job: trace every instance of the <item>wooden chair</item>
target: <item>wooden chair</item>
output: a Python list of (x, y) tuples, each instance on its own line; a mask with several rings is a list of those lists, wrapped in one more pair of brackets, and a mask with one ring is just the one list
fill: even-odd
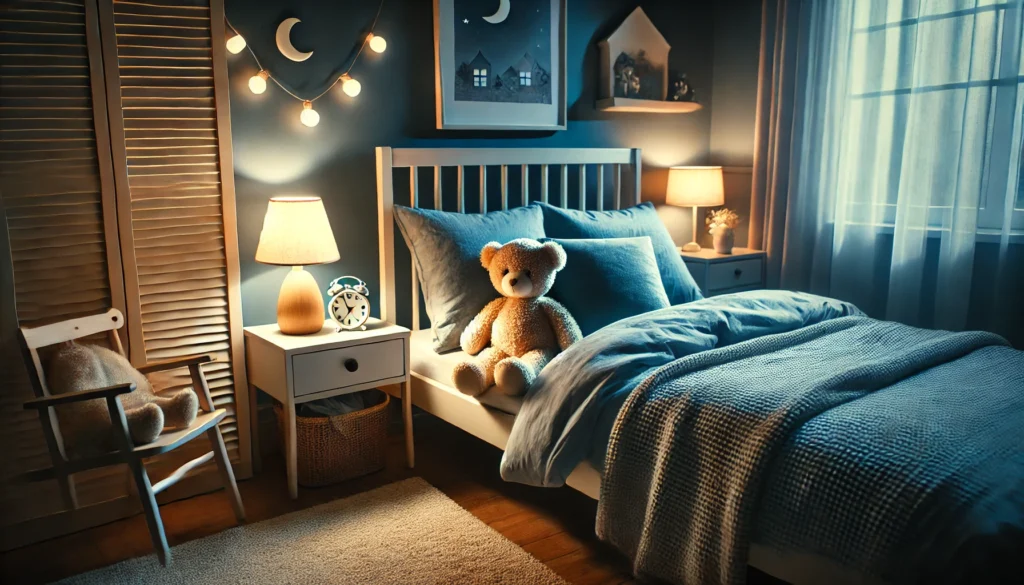
[[(199, 400), (201, 412), (190, 427), (162, 434), (155, 442), (142, 445), (134, 445), (129, 433), (124, 411), (117, 396), (134, 391), (136, 384), (125, 384), (79, 392), (50, 396), (38, 350), (47, 346), (106, 332), (112, 349), (125, 355), (117, 330), (125, 323), (122, 314), (115, 308), (105, 313), (32, 328), (20, 328), (19, 335), (30, 376), (37, 398), (24, 404), (24, 408), (38, 410), (53, 467), (26, 473), (28, 480), (57, 479), (65, 508), (76, 511), (78, 505), (72, 474), (94, 468), (127, 463), (133, 476), (156, 552), (161, 563), (165, 566), (171, 562), (171, 556), (155, 496), (173, 485), (193, 469), (215, 459), (239, 523), (245, 519), (244, 510), (218, 424), (226, 415), (225, 409), (214, 409), (209, 388), (200, 364), (212, 361), (210, 356), (197, 356), (149, 364), (138, 369), (144, 374), (188, 366), (195, 393)], [(93, 399), (105, 400), (118, 450), (94, 457), (67, 459), (54, 406)], [(205, 433), (213, 447), (212, 451), (184, 464), (164, 479), (152, 485), (142, 460), (171, 451)]]

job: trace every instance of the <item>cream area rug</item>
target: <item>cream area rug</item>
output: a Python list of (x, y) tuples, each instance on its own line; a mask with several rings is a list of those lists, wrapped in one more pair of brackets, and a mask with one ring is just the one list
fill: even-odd
[(509, 584), (513, 585), (566, 584), (563, 580), (536, 559), (492, 529), (420, 478), (412, 478), (364, 493), (258, 523), (242, 526), (172, 548), (173, 563), (164, 569), (152, 554), (61, 581), (65, 584), (96, 585), (301, 584)]

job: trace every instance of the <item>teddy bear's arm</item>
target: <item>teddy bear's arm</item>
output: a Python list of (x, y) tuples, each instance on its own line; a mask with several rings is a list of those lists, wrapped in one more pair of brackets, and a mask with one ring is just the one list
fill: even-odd
[(582, 333), (576, 321), (567, 309), (562, 305), (556, 301), (547, 297), (541, 297), (542, 307), (555, 333), (560, 350), (564, 351), (573, 344), (582, 339)]
[(501, 297), (487, 304), (469, 324), (460, 336), (460, 343), (462, 350), (471, 355), (476, 355), (490, 344), (492, 327), (506, 299)]

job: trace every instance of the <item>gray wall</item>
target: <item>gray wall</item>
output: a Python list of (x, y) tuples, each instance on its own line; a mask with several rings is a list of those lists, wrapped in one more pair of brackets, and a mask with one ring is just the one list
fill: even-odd
[(736, 232), (738, 246), (747, 246), (753, 157), (761, 18), (761, 0), (726, 0), (716, 3), (714, 13), (712, 102), (711, 113), (710, 163), (724, 166), (726, 206), (741, 214), (741, 223)]
[[(256, 97), (247, 88), (247, 79), (258, 70), (248, 52), (229, 57), (232, 132), (236, 179), (244, 320), (247, 325), (274, 322), (277, 292), (286, 269), (256, 264), (253, 259), (268, 198), (281, 194), (315, 194), (324, 198), (342, 258), (338, 263), (310, 268), (321, 285), (342, 274), (354, 274), (366, 280), (375, 295), (378, 288), (374, 147), (641, 147), (644, 152), (644, 197), (656, 201), (662, 201), (667, 174), (661, 169), (673, 165), (706, 163), (710, 146), (715, 83), (712, 78), (715, 13), (710, 3), (669, 0), (639, 2), (672, 45), (671, 67), (688, 74), (706, 108), (690, 115), (605, 114), (594, 110), (598, 63), (596, 43), (612, 31), (637, 3), (608, 0), (569, 1), (567, 53), (568, 131), (544, 133), (435, 131), (432, 8), (428, 0), (387, 0), (376, 30), (389, 41), (387, 52), (362, 59), (352, 73), (362, 82), (362, 95), (350, 100), (337, 89), (316, 103), (322, 121), (314, 130), (298, 124), (299, 103), (271, 84), (265, 94)], [(267, 67), (293, 87), (314, 90), (320, 79), (329, 79), (372, 19), (377, 2), (329, 4), (305, 0), (287, 6), (281, 1), (227, 0), (228, 17), (252, 45)], [(306, 63), (285, 62), (272, 43), (276, 23), (291, 15), (304, 20), (293, 33), (298, 49), (316, 51)], [(688, 214), (681, 210), (665, 209), (663, 215), (675, 238), (682, 243), (689, 240)]]

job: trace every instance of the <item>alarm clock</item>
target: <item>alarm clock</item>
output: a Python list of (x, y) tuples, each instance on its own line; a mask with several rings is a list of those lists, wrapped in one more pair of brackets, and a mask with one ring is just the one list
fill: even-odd
[(369, 291), (364, 281), (352, 276), (344, 276), (331, 281), (326, 294), (332, 296), (328, 307), (331, 317), (337, 324), (337, 331), (361, 329), (366, 330), (365, 324), (369, 317), (370, 311), (370, 304), (368, 299)]

